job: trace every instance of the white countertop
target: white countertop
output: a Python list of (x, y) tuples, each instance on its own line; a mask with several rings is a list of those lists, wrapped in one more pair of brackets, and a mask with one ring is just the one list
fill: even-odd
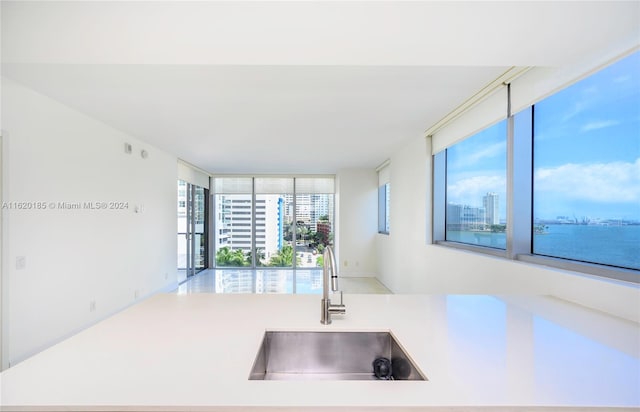
[[(164, 410), (156, 406), (206, 410), (224, 407), (272, 406), (276, 407), (343, 406), (433, 407), (438, 406), (598, 406), (640, 408), (640, 328), (637, 324), (551, 298), (527, 296), (344, 295), (348, 314), (334, 317), (333, 325), (320, 325), (320, 296), (307, 295), (273, 295), (159, 294), (124, 311), (1, 373), (0, 381), (3, 410), (42, 406), (46, 409), (85, 410), (107, 406), (111, 409)], [(392, 331), (429, 381), (249, 381), (248, 376), (265, 330), (309, 330)]]

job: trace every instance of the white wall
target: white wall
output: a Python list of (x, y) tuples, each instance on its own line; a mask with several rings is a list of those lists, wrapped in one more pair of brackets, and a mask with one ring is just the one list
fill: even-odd
[(635, 287), (631, 287), (618, 282), (603, 280), (578, 274), (526, 263), (459, 250), (431, 244), (431, 159), (430, 146), (424, 137), (420, 136), (412, 139), (391, 156), (391, 226), (389, 235), (377, 235), (376, 245), (379, 268), (379, 280), (395, 293), (548, 294), (636, 321), (640, 321), (640, 291)]
[(375, 171), (368, 169), (342, 169), (336, 175), (337, 201), (337, 223), (336, 228), (340, 234), (338, 241), (336, 256), (340, 276), (365, 277), (375, 276), (377, 272), (377, 261), (375, 253), (375, 242), (377, 234), (377, 189), (378, 177)]
[[(7, 79), (3, 78), (2, 90), (4, 157), (4, 201), (34, 206), (33, 202), (43, 202), (45, 209), (18, 210), (3, 209), (5, 237), (3, 274), (9, 300), (5, 305), (10, 310), (5, 315), (8, 345), (5, 361), (14, 364), (59, 340), (143, 298), (176, 282), (176, 158)], [(57, 202), (125, 202), (129, 206), (120, 210), (88, 210), (82, 205), (80, 210), (61, 210)], [(133, 146), (133, 154), (124, 154), (125, 141)], [(150, 153), (146, 160), (139, 155), (142, 148)], [(18, 269), (19, 258), (24, 257), (24, 268)], [(95, 302), (95, 310), (91, 310), (91, 302)]]

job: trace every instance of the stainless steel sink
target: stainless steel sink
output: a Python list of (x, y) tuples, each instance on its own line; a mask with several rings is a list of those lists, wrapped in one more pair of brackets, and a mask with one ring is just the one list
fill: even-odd
[(373, 361), (382, 357), (391, 360), (392, 380), (427, 380), (404, 351), (390, 332), (305, 332), (267, 331), (259, 348), (249, 378), (251, 380), (375, 380)]

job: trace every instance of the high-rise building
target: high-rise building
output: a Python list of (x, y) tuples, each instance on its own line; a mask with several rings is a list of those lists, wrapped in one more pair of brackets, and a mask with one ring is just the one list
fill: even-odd
[(250, 196), (242, 194), (238, 195), (220, 195), (216, 196), (216, 226), (215, 241), (216, 249), (227, 246), (233, 249), (240, 249), (247, 253), (251, 251), (252, 200)]
[(486, 225), (495, 225), (500, 224), (499, 209), (499, 195), (494, 192), (488, 192), (483, 198), (483, 206), (485, 210), (486, 214)]
[[(216, 225), (215, 240), (216, 250), (226, 246), (234, 250), (240, 249), (249, 254), (252, 248), (252, 204), (251, 195), (216, 195)], [(284, 217), (284, 201), (283, 196), (267, 195), (259, 197), (255, 201), (255, 247), (267, 259), (283, 247)]]
[(486, 220), (486, 212), (484, 208), (450, 203), (447, 206), (447, 230), (455, 230), (453, 231), (476, 229), (484, 229)]
[(264, 202), (264, 213), (258, 214), (258, 209), (256, 209), (256, 246), (258, 249), (263, 248), (264, 257), (266, 261), (274, 254), (281, 250), (284, 244), (284, 200), (283, 196), (273, 195), (267, 195), (262, 198), (256, 200), (258, 208), (261, 201)]

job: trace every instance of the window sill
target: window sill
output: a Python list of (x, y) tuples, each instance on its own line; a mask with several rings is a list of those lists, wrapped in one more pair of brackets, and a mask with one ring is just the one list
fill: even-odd
[(475, 245), (446, 241), (436, 241), (435, 244), (455, 249), (473, 252), (479, 254), (503, 258), (507, 260), (524, 262), (561, 270), (574, 272), (579, 275), (583, 275), (604, 281), (612, 281), (624, 283), (627, 286), (640, 287), (640, 271), (636, 270), (589, 263), (539, 255), (523, 254), (516, 255), (514, 259), (509, 259), (505, 250)]
[(628, 285), (640, 286), (640, 271), (636, 270), (596, 264), (546, 256), (526, 254), (519, 254), (514, 258), (519, 261), (545, 266), (557, 269), (575, 272), (589, 276), (596, 277), (601, 280), (610, 280), (621, 281)]
[(478, 253), (488, 255), (501, 257), (506, 258), (506, 251), (502, 249), (493, 248), (484, 246), (468, 244), (456, 242), (448, 241), (436, 241), (435, 244), (457, 249), (464, 250)]

